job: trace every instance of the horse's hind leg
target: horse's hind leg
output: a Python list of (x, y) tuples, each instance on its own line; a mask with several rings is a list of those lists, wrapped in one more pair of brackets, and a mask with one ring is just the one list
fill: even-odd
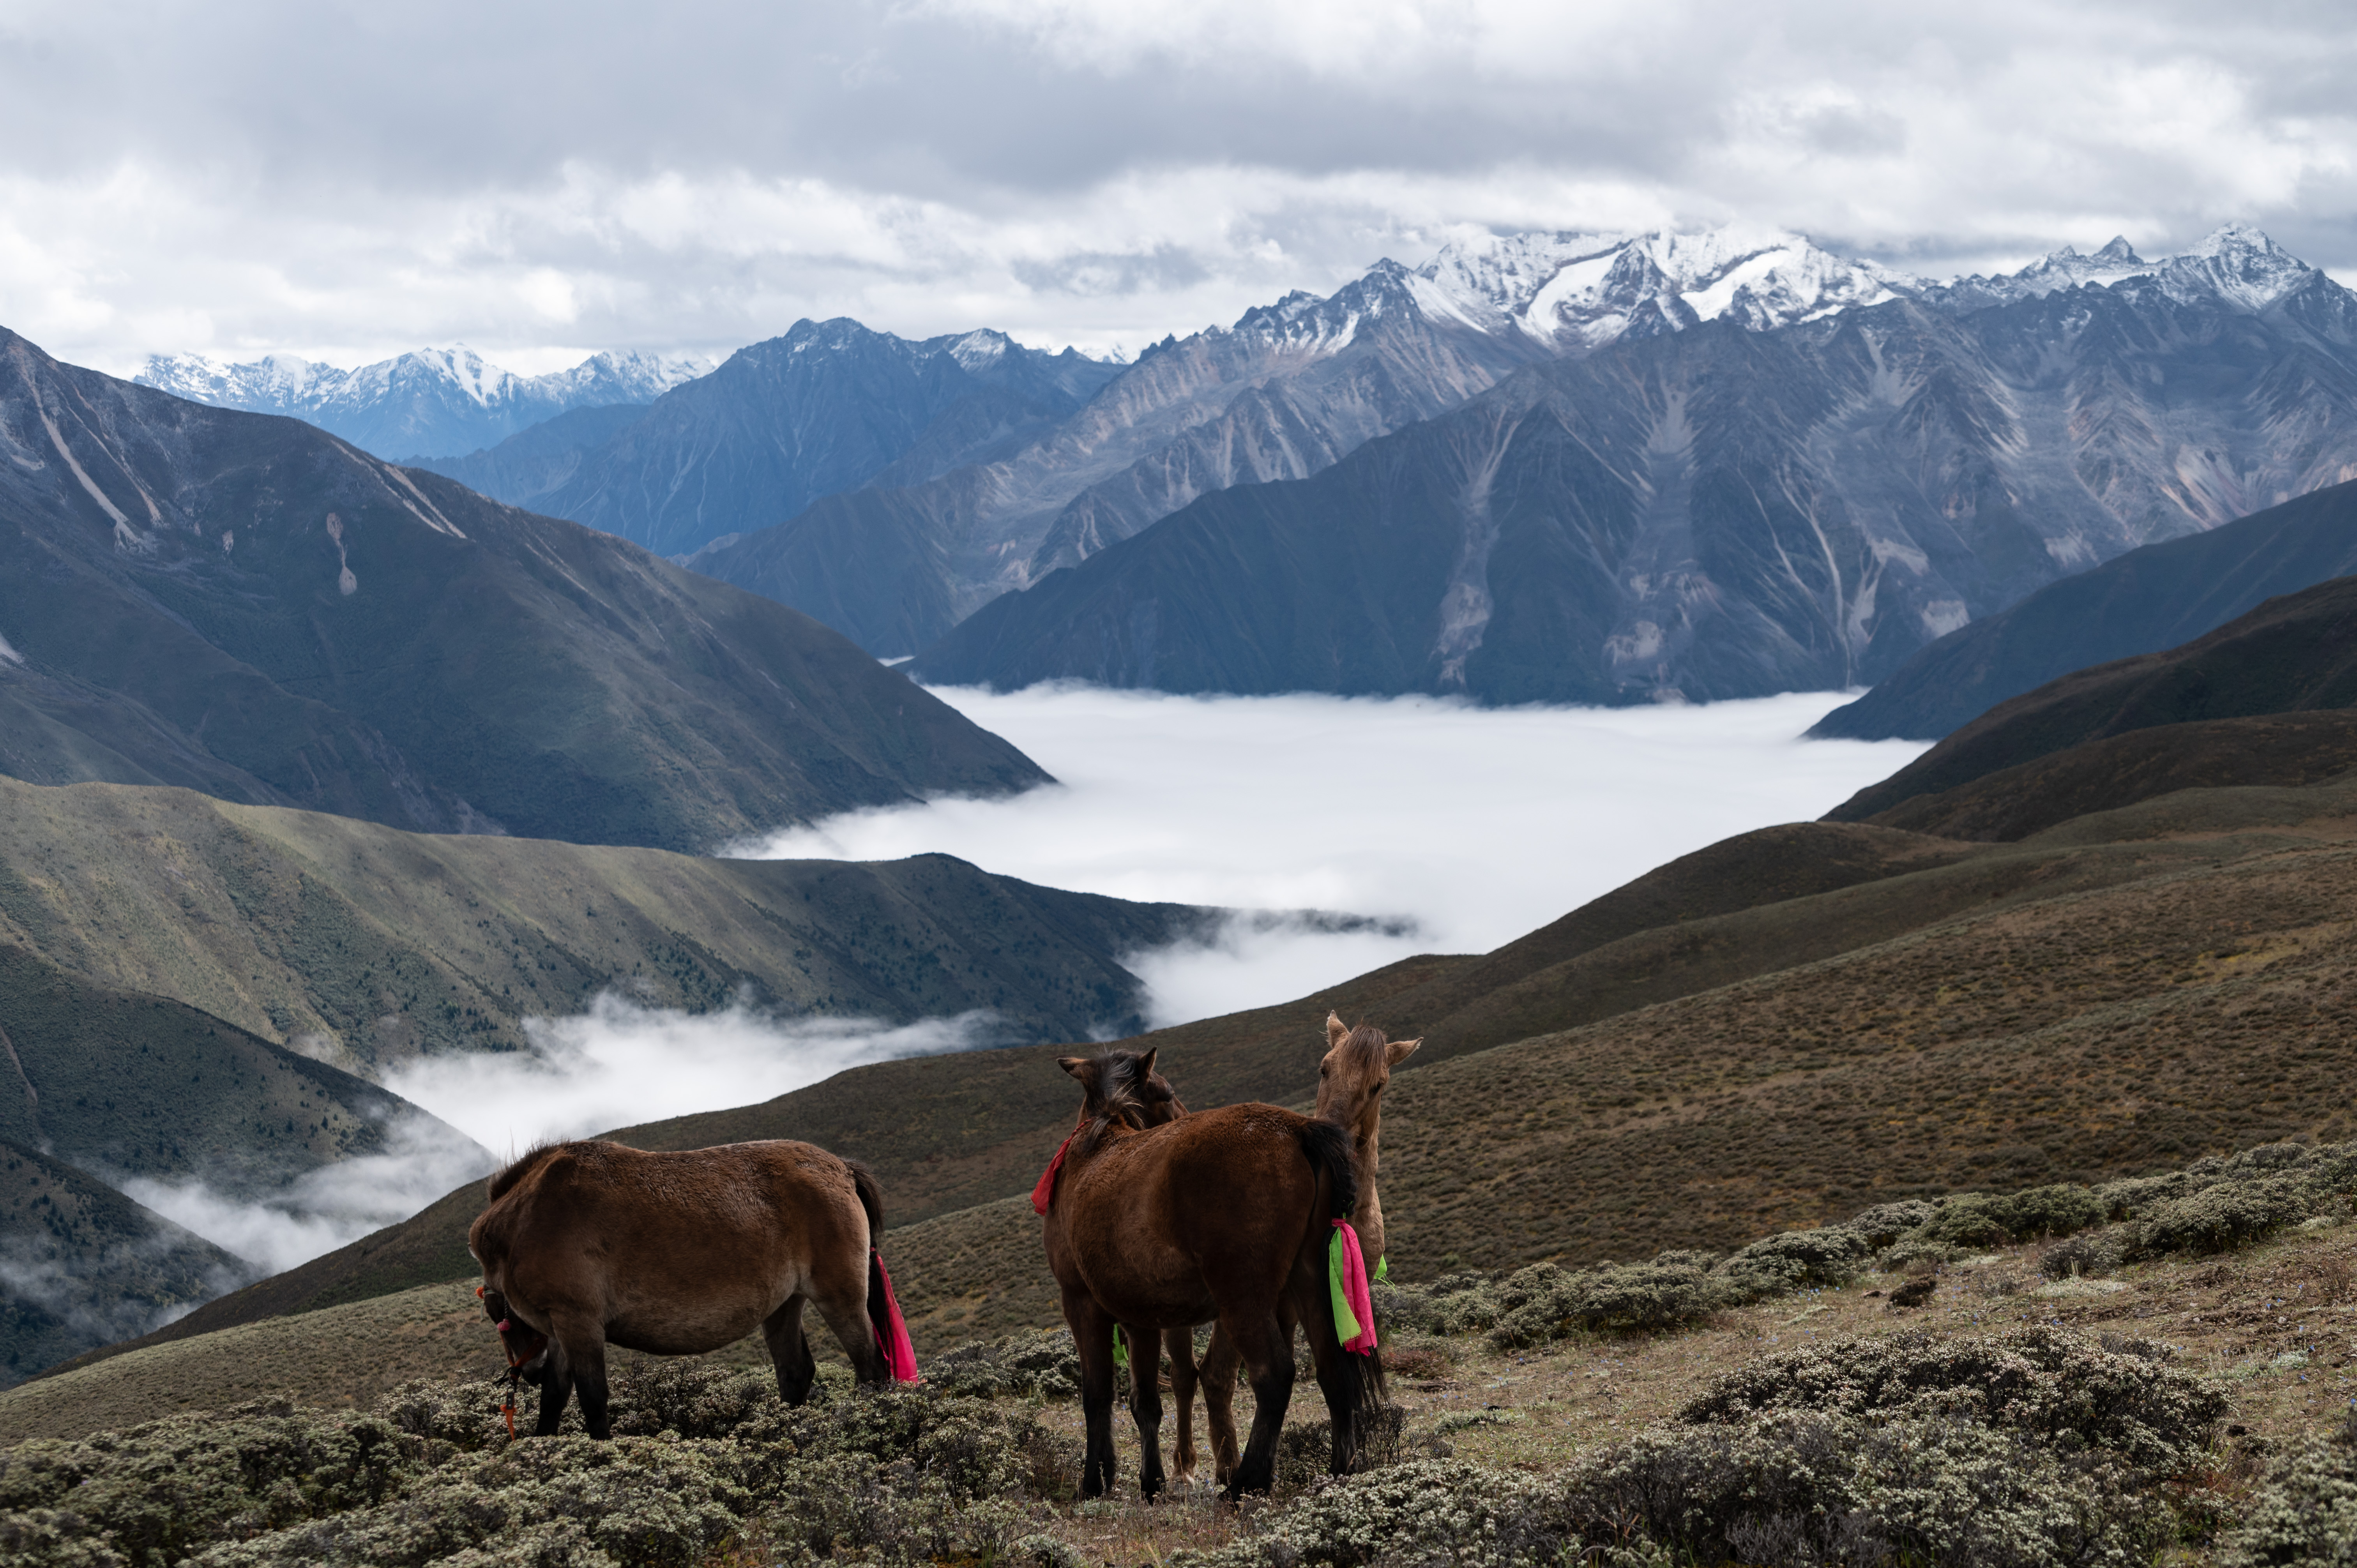
[(866, 1280), (863, 1273), (858, 1279), (856, 1290), (836, 1289), (811, 1295), (825, 1322), (849, 1358), (857, 1381), (861, 1385), (887, 1384), (891, 1380), (890, 1368), (876, 1339), (876, 1332), (866, 1312)]
[(1160, 1337), (1151, 1333), (1142, 1335), (1125, 1326), (1124, 1331), (1130, 1351), (1131, 1412), (1138, 1432), (1141, 1445), (1140, 1488), (1143, 1498), (1151, 1503), (1164, 1487), (1165, 1478), (1159, 1445), (1162, 1408), (1159, 1388)]
[(1222, 1314), (1220, 1327), (1227, 1334), (1250, 1377), (1256, 1402), (1255, 1418), (1242, 1459), (1225, 1491), (1231, 1501), (1249, 1491), (1267, 1491), (1273, 1484), (1275, 1453), (1291, 1396), (1295, 1377), (1291, 1334), (1281, 1326), (1273, 1310), (1256, 1316)]
[(796, 1294), (779, 1307), (763, 1323), (763, 1335), (774, 1366), (781, 1401), (791, 1408), (805, 1403), (815, 1377), (815, 1364), (802, 1324), (803, 1296)]
[(1164, 1332), (1163, 1339), (1171, 1361), (1171, 1381), (1176, 1412), (1176, 1431), (1171, 1480), (1181, 1487), (1193, 1482), (1197, 1459), (1192, 1431), (1193, 1403), (1199, 1384), (1191, 1328), (1170, 1328)]
[(1216, 1326), (1200, 1364), (1199, 1375), (1216, 1480), (1223, 1485), (1232, 1479), (1240, 1462), (1233, 1411), (1235, 1378), (1241, 1361), (1230, 1338)]

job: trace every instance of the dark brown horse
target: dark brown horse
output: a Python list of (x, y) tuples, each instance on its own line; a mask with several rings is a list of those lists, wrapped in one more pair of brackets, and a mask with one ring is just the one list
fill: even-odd
[(814, 1303), (864, 1383), (881, 1383), (893, 1374), (885, 1347), (904, 1344), (875, 1243), (881, 1230), (880, 1194), (867, 1172), (812, 1144), (787, 1141), (747, 1143), (683, 1153), (650, 1153), (589, 1140), (533, 1150), (490, 1178), (489, 1206), (469, 1230), (469, 1249), (483, 1269), (484, 1295), (512, 1363), (542, 1384), (537, 1434), (554, 1435), (567, 1399), (577, 1387), (586, 1427), (594, 1438), (608, 1437), (607, 1345), (667, 1356), (711, 1352), (761, 1329), (787, 1404), (805, 1401), (816, 1371), (802, 1323), (804, 1303)]
[[(1230, 1498), (1271, 1485), (1275, 1450), (1294, 1383), (1293, 1328), (1305, 1327), (1334, 1428), (1330, 1464), (1336, 1474), (1353, 1468), (1383, 1391), (1380, 1356), (1345, 1353), (1337, 1340), (1327, 1263), (1333, 1220), (1350, 1214), (1357, 1199), (1343, 1129), (1273, 1106), (1251, 1104), (1193, 1114), (1154, 1128), (1142, 1127), (1140, 1085), (1151, 1079), (1155, 1054), (1118, 1050), (1060, 1060), (1085, 1090), (1084, 1124), (1067, 1146), (1049, 1207), (1049, 1259), (1079, 1349), (1087, 1437), (1082, 1495), (1099, 1496), (1112, 1484), (1112, 1336), (1116, 1324), (1163, 1333), (1216, 1321), (1251, 1377), (1257, 1404), (1252, 1435), (1228, 1488)], [(1159, 1489), (1158, 1397), (1146, 1375), (1133, 1378), (1134, 1398), (1144, 1402), (1142, 1487), (1149, 1497)]]
[[(1382, 1092), (1393, 1070), (1421, 1045), (1421, 1038), (1393, 1043), (1371, 1025), (1351, 1029), (1329, 1010), (1314, 1118), (1344, 1128), (1351, 1137), (1351, 1165), (1358, 1195), (1350, 1218), (1372, 1268), (1384, 1258), (1387, 1240), (1377, 1188)], [(1222, 1332), (1215, 1328), (1199, 1369), (1186, 1367), (1189, 1380), (1182, 1384), (1174, 1357), (1174, 1391), (1178, 1408), (1177, 1446), (1184, 1461), (1192, 1457), (1190, 1396), (1196, 1378), (1200, 1378), (1217, 1478), (1226, 1482), (1239, 1465), (1232, 1402), (1239, 1358)]]

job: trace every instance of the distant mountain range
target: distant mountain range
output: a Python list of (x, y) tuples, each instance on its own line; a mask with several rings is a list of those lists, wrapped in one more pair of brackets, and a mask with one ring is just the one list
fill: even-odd
[(818, 624), (775, 603), (679, 569), (612, 535), (496, 504), (435, 475), (387, 466), (302, 423), (212, 408), (55, 361), (22, 338), (0, 330), (0, 768), (33, 782), (178, 783), (236, 801), (302, 806), (427, 832), (486, 832), (693, 850), (856, 806), (905, 801), (938, 791), (997, 794), (1046, 780), (1032, 762)]
[(599, 353), (568, 371), (522, 378), (490, 364), (461, 345), (417, 351), (350, 371), (281, 354), (245, 363), (227, 363), (191, 354), (150, 357), (134, 381), (212, 406), (302, 418), (379, 456), (397, 460), (471, 453), (576, 408), (644, 404), (712, 368), (707, 361), (631, 353)]
[(497, 498), (605, 529), (666, 554), (683, 555), (722, 538), (783, 521), (824, 495), (874, 482), (909, 483), (1013, 448), (1081, 408), (1121, 367), (1067, 350), (1054, 355), (1024, 347), (993, 330), (911, 341), (839, 319), (799, 322), (784, 336), (741, 349), (711, 374), (676, 387), (630, 419), (614, 410), (587, 411), (519, 435), (500, 447), (427, 466)]
[(695, 568), (804, 608), (882, 656), (916, 653), (992, 597), (1092, 556), (1215, 490), (1316, 474), (1374, 438), (1452, 410), (1523, 367), (1723, 317), (1766, 329), (1891, 295), (1890, 274), (1776, 231), (1731, 228), (1703, 235), (1523, 235), (1456, 245), (1413, 270), (1386, 260), (1324, 299), (1299, 291), (1222, 328), (1155, 344), (1063, 422), (1000, 456), (946, 470), (921, 484), (895, 474), (819, 500), (802, 515), (694, 556)]
[[(1928, 285), (1878, 271), (1835, 274), (1805, 253), (1727, 287), (1624, 296), (1571, 288), (1539, 325), (1580, 353), (1531, 364), (1458, 407), (1374, 440), (1306, 481), (1227, 488), (966, 619), (911, 666), (922, 680), (1009, 686), (1063, 677), (1180, 691), (1458, 692), (1490, 702), (1702, 700), (1872, 683), (1924, 645), (2053, 581), (2150, 542), (2195, 532), (2357, 473), (2357, 296), (2252, 230), (2228, 227), (2183, 255), (2147, 263), (2118, 242), (2090, 258), (2064, 252), (2009, 277)], [(1527, 306), (1501, 311), (1484, 341), (1536, 340)], [(1513, 297), (1543, 303), (1575, 261), (1534, 291), (1523, 274)], [(1632, 246), (1605, 271), (1641, 273), (1652, 252)], [(944, 536), (905, 529), (952, 563)], [(812, 525), (823, 505), (773, 539)]]

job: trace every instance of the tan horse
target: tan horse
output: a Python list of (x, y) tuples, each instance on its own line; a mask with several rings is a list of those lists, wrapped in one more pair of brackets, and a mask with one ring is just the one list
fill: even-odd
[[(1346, 1353), (1337, 1340), (1327, 1261), (1333, 1222), (1355, 1208), (1348, 1135), (1340, 1127), (1265, 1104), (1233, 1106), (1143, 1129), (1139, 1085), (1151, 1078), (1155, 1054), (1113, 1049), (1094, 1058), (1067, 1057), (1059, 1064), (1083, 1085), (1088, 1113), (1050, 1187), (1050, 1258), (1080, 1355), (1087, 1440), (1082, 1496), (1100, 1496), (1114, 1481), (1112, 1334), (1116, 1324), (1162, 1333), (1215, 1320), (1252, 1379), (1257, 1407), (1252, 1434), (1227, 1490), (1231, 1498), (1272, 1484), (1275, 1450), (1294, 1383), (1293, 1327), (1305, 1326), (1333, 1425), (1330, 1468), (1340, 1474), (1354, 1466), (1383, 1390), (1380, 1356)], [(1151, 1374), (1133, 1378), (1134, 1395), (1146, 1405), (1141, 1487), (1150, 1498), (1161, 1486), (1157, 1397)]]
[(535, 1148), (490, 1178), (489, 1206), (469, 1229), (469, 1249), (482, 1267), (486, 1305), (498, 1319), (511, 1362), (527, 1369), (542, 1362), (538, 1435), (554, 1435), (568, 1396), (577, 1387), (586, 1427), (596, 1439), (608, 1436), (607, 1345), (662, 1355), (709, 1353), (761, 1329), (785, 1402), (802, 1404), (816, 1374), (802, 1320), (805, 1301), (815, 1305), (865, 1384), (886, 1381), (892, 1367), (879, 1343), (894, 1344), (898, 1327), (875, 1242), (881, 1230), (880, 1194), (866, 1171), (811, 1144), (788, 1141), (754, 1142), (681, 1153), (648, 1153), (597, 1140)]
[[(1351, 1164), (1358, 1194), (1351, 1219), (1371, 1268), (1385, 1256), (1386, 1236), (1377, 1187), (1382, 1092), (1393, 1071), (1423, 1043), (1420, 1038), (1393, 1043), (1371, 1025), (1351, 1029), (1331, 1011), (1326, 1024), (1328, 1048), (1320, 1065), (1320, 1083), (1313, 1114), (1316, 1120), (1344, 1127), (1351, 1136)], [(1226, 1483), (1237, 1469), (1238, 1458), (1232, 1405), (1239, 1357), (1216, 1327), (1198, 1372), (1191, 1364), (1182, 1369), (1175, 1354), (1173, 1381), (1177, 1412), (1178, 1467), (1182, 1476), (1192, 1470), (1191, 1397), (1199, 1376), (1217, 1478)]]

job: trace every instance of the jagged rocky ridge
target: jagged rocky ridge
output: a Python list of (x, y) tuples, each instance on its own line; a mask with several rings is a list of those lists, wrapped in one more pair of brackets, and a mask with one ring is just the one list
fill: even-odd
[(474, 452), (573, 409), (644, 404), (712, 368), (705, 361), (636, 353), (599, 353), (567, 371), (524, 378), (490, 364), (465, 345), (424, 349), (350, 370), (279, 354), (245, 363), (226, 363), (192, 354), (150, 357), (133, 380), (187, 399), (221, 407), (301, 418), (382, 457), (398, 460)]
[(2198, 532), (2357, 473), (2357, 297), (2249, 230), (2227, 230), (2191, 252), (2106, 283), (2061, 256), (2010, 280), (1972, 280), (1754, 332), (1725, 318), (1528, 368), (1459, 409), (1372, 443), (1307, 482), (1227, 489), (973, 618), (917, 660), (921, 679), (1010, 686), (1060, 677), (1181, 691), (1460, 692), (1491, 702), (1705, 699), (1873, 682), (1930, 641), (2063, 576), (2147, 542)]
[(697, 555), (694, 566), (812, 612), (882, 656), (914, 653), (992, 596), (1081, 561), (1214, 490), (1318, 473), (1371, 439), (1455, 408), (1523, 366), (1723, 317), (1758, 330), (1815, 317), (1847, 304), (1886, 298), (1911, 279), (1834, 256), (1782, 231), (1729, 228), (1701, 235), (1557, 234), (1492, 237), (1452, 246), (1414, 270), (1387, 260), (1324, 299), (1299, 291), (1222, 328), (1157, 343), (1065, 421), (1001, 456), (948, 469), (922, 484), (903, 469), (818, 501), (799, 517)]

